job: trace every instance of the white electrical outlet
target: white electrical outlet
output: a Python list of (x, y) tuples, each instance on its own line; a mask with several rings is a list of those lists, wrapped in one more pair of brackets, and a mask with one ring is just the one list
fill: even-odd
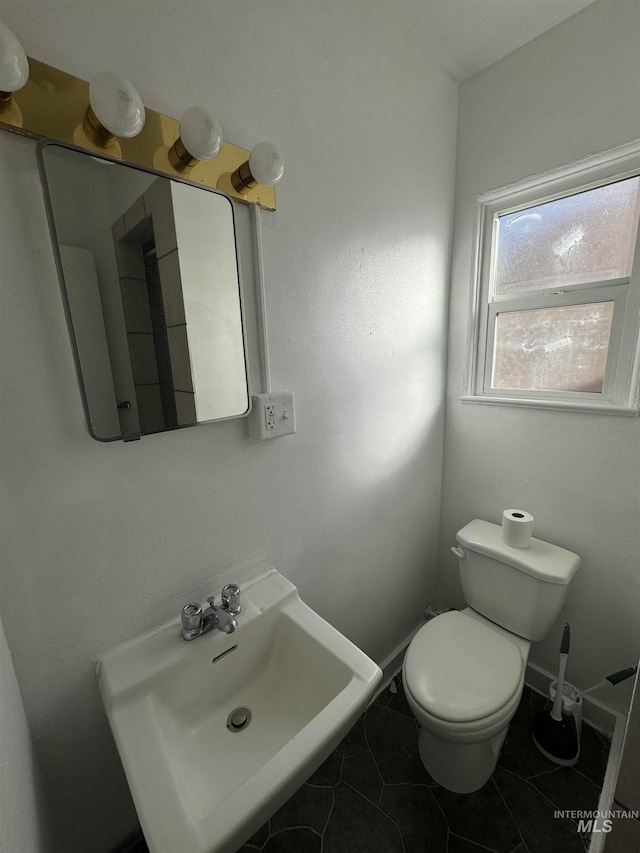
[(270, 404), (265, 406), (265, 430), (270, 431), (275, 430), (276, 424), (276, 408), (275, 404)]
[(280, 391), (256, 395), (252, 396), (252, 409), (250, 421), (250, 430), (252, 438), (259, 440), (264, 440), (296, 433), (294, 402), (294, 392)]

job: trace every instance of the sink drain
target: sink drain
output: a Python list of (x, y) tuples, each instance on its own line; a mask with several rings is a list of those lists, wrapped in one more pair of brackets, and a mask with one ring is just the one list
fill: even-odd
[(227, 720), (227, 727), (230, 731), (235, 732), (241, 731), (247, 727), (251, 720), (251, 713), (248, 708), (240, 707), (231, 712)]

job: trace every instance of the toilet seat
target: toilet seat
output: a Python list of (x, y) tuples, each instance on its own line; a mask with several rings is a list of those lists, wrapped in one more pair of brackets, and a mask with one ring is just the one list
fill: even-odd
[(458, 611), (450, 611), (429, 621), (414, 637), (405, 656), (404, 669), (406, 684), (415, 703), (430, 717), (467, 728), (469, 724), (501, 716), (498, 712), (511, 707), (522, 684), (524, 665), (520, 649), (503, 634)]

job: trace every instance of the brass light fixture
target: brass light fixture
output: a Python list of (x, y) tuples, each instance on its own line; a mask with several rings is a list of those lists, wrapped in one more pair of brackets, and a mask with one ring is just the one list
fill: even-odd
[(83, 120), (83, 128), (87, 136), (95, 145), (106, 148), (114, 144), (116, 137), (131, 138), (141, 132), (145, 122), (145, 109), (141, 97), (130, 82), (115, 73), (106, 71), (98, 74), (91, 82), (89, 88), (89, 104)]
[[(272, 211), (276, 209), (275, 180), (272, 173), (264, 173), (255, 161), (260, 145), (251, 157), (248, 150), (221, 139), (221, 147), (217, 156), (192, 144), (189, 135), (176, 119), (145, 107), (134, 87), (118, 75), (103, 71), (91, 83), (32, 57), (27, 57), (14, 33), (0, 20), (0, 131), (15, 133), (34, 139), (49, 138), (58, 140), (95, 153), (96, 147), (108, 151), (111, 157), (154, 170), (171, 178), (180, 173), (189, 179), (189, 170), (194, 167), (194, 180), (212, 189), (218, 189), (241, 202)], [(275, 152), (276, 162), (281, 166), (274, 173), (279, 180), (282, 170), (279, 154)], [(271, 166), (274, 162), (274, 146), (267, 146)], [(213, 129), (217, 124), (212, 120), (212, 127), (205, 135), (205, 140), (214, 137)], [(232, 175), (239, 190), (231, 182)], [(183, 115), (183, 124), (189, 124)]]
[(281, 180), (284, 172), (284, 162), (279, 152), (273, 144), (268, 142), (261, 142), (252, 149), (248, 161), (243, 162), (230, 176), (231, 183), (235, 191), (243, 195), (259, 184), (267, 186), (273, 186)]
[(212, 115), (201, 107), (191, 107), (183, 113), (180, 123), (180, 134), (168, 152), (168, 160), (176, 171), (181, 172), (188, 170), (200, 161), (212, 160), (220, 153), (223, 143), (223, 138), (221, 126)]
[(23, 88), (29, 79), (29, 66), (27, 57), (16, 35), (0, 20), (0, 113), (10, 109), (13, 99), (13, 93)]

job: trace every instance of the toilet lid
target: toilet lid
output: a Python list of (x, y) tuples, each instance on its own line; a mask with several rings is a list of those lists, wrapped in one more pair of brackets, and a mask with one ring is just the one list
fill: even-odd
[(521, 653), (517, 646), (505, 636), (473, 618), (455, 610), (434, 618), (418, 631), (410, 644), (405, 659), (405, 677), (408, 689), (417, 703), (433, 716), (454, 722), (467, 722), (489, 716), (507, 704), (518, 688), (523, 666)]

